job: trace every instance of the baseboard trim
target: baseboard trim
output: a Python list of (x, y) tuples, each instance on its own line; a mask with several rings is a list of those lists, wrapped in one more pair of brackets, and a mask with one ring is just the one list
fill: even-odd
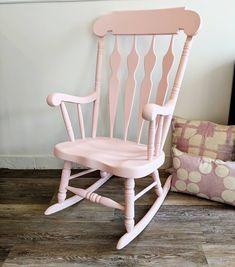
[[(63, 161), (60, 160), (51, 155), (39, 155), (41, 156), (35, 155), (10, 155), (12, 156), (6, 155), (0, 155), (0, 168), (15, 169), (61, 169), (63, 166)], [(170, 156), (166, 156), (166, 158), (165, 162), (161, 168), (164, 169), (168, 168), (171, 164), (171, 158)], [(74, 164), (73, 168), (84, 169), (84, 166)]]
[(9, 155), (11, 156), (0, 155), (0, 168), (17, 169), (61, 169), (63, 165), (63, 161), (59, 160), (53, 156), (51, 155), (42, 155), (38, 156), (32, 155)]

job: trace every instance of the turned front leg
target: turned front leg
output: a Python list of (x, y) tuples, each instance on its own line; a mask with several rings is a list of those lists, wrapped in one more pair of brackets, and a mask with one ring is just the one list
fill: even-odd
[(161, 195), (163, 191), (161, 183), (159, 176), (159, 172), (157, 171), (156, 171), (152, 173), (153, 180), (156, 182), (155, 191), (158, 196), (159, 196)]
[(64, 165), (62, 172), (60, 184), (58, 196), (58, 202), (61, 203), (66, 199), (66, 194), (67, 190), (66, 187), (68, 186), (70, 174), (71, 174), (71, 162), (66, 161), (65, 160)]
[(125, 180), (125, 225), (127, 232), (129, 232), (133, 229), (134, 225), (134, 215), (135, 217), (134, 210), (134, 203), (135, 191), (134, 193), (135, 182), (133, 178), (129, 178)]

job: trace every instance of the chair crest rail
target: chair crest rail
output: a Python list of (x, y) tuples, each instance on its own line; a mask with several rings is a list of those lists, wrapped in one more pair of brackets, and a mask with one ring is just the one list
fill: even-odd
[(180, 30), (184, 30), (185, 34), (191, 36), (195, 35), (198, 31), (200, 27), (200, 16), (195, 12), (191, 10), (186, 10), (185, 7), (179, 7), (177, 8), (173, 8), (153, 10), (144, 10), (122, 11), (116, 11), (101, 17), (96, 21), (93, 28), (94, 32), (97, 36), (102, 37), (108, 32), (112, 32), (114, 34), (129, 34), (176, 34)]

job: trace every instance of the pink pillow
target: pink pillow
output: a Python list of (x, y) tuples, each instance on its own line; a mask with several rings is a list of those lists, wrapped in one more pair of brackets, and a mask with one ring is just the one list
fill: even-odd
[(171, 189), (172, 191), (186, 193), (194, 195), (216, 201), (229, 204), (235, 206), (235, 162), (226, 162), (209, 158), (185, 153), (175, 148), (172, 149), (173, 155), (173, 165), (174, 169), (172, 175), (172, 182)]
[(229, 126), (216, 124), (208, 121), (186, 120), (178, 117), (174, 117), (172, 121), (173, 131), (173, 146), (184, 152), (190, 153), (195, 155), (206, 156), (215, 159), (220, 159), (224, 161), (235, 160), (234, 154), (235, 150), (235, 126)]

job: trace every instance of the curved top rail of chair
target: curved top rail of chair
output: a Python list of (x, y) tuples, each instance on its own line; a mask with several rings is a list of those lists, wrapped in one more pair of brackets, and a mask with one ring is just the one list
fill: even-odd
[(194, 11), (190, 10), (186, 10), (185, 7), (179, 7), (177, 8), (172, 8), (153, 10), (118, 11), (114, 12), (107, 15), (102, 16), (94, 23), (93, 30), (97, 36), (102, 37), (108, 32), (112, 32), (114, 34), (127, 35), (134, 34), (144, 35), (157, 34), (176, 34), (179, 30), (183, 30), (187, 36), (193, 36), (197, 33), (199, 29), (201, 24), (201, 20), (199, 15)]

